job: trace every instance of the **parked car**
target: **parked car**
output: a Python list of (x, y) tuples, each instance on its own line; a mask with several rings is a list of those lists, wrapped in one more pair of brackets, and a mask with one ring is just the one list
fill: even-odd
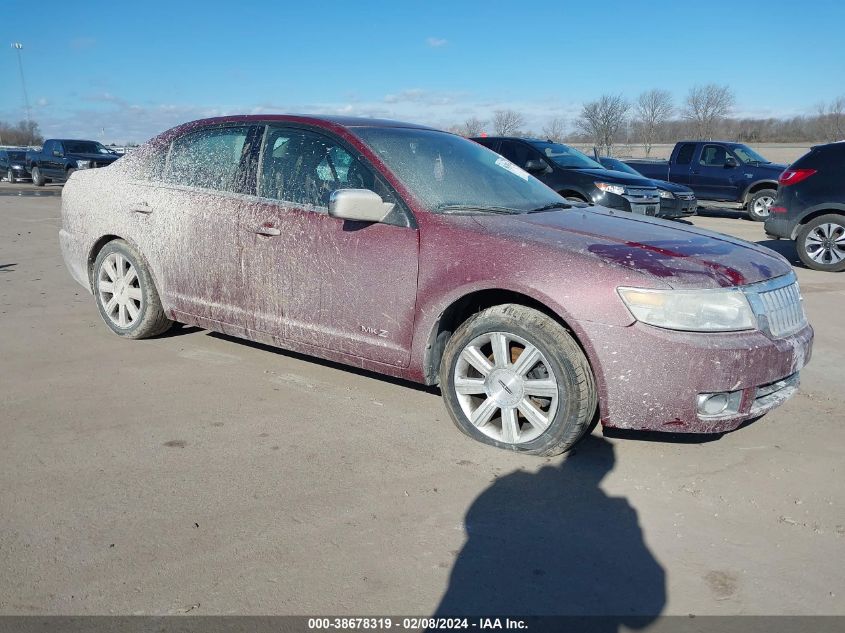
[[(93, 294), (104, 323), (118, 336), (135, 339), (161, 334), (176, 320), (425, 384), (439, 384), (450, 416), (466, 435), (495, 446), (541, 456), (570, 448), (599, 418), (605, 426), (692, 432), (724, 432), (779, 405), (796, 391), (800, 370), (810, 359), (813, 331), (805, 317), (794, 272), (786, 260), (766, 247), (671, 222), (568, 201), (506, 158), (457, 135), (404, 123), (358, 118), (254, 115), (216, 118), (186, 124), (158, 136), (109, 169), (78, 171), (63, 189), (60, 240), (63, 257), (73, 278)], [(342, 419), (321, 422), (345, 428)]]
[(776, 200), (770, 209), (771, 214), (764, 224), (768, 236), (794, 240), (799, 258), (807, 267), (818, 270), (839, 272), (845, 270), (845, 141), (812, 147), (810, 152), (800, 158), (780, 175)]
[(50, 139), (45, 142), (41, 151), (27, 153), (27, 160), (33, 183), (37, 186), (42, 186), (48, 182), (64, 182), (77, 170), (109, 166), (121, 157), (98, 142), (88, 140)]
[(505, 137), (479, 137), (472, 140), (500, 154), (523, 170), (527, 171), (564, 197), (570, 200), (599, 204), (606, 207), (655, 217), (661, 207), (657, 189), (649, 180), (639, 175), (607, 170), (602, 165), (576, 149), (563, 144), (533, 139)]
[(4, 177), (8, 182), (12, 183), (30, 178), (30, 174), (26, 168), (26, 148), (6, 148), (0, 150), (0, 176)]
[(668, 161), (648, 160), (625, 160), (635, 170), (649, 178), (660, 179), (686, 186), (692, 189), (699, 200), (708, 200), (734, 202), (742, 205), (750, 219), (763, 222), (769, 215), (769, 208), (775, 199), (778, 177), (786, 166), (770, 162), (742, 143), (715, 141), (682, 141), (676, 144)]
[[(697, 208), (697, 201), (693, 191), (687, 187), (666, 181), (650, 179), (657, 188), (660, 201), (657, 217), (672, 219), (694, 215)], [(598, 162), (606, 169), (641, 176), (635, 169), (619, 159), (608, 157), (597, 157)]]

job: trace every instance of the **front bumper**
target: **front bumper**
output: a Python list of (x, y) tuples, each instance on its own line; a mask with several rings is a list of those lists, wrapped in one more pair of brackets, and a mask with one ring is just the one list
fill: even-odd
[(659, 217), (669, 219), (695, 215), (697, 208), (697, 198), (685, 199), (675, 198), (660, 198), (660, 204)]
[(786, 213), (771, 213), (764, 223), (764, 230), (767, 235), (779, 238), (793, 239), (793, 233), (797, 223)]
[[(796, 391), (799, 371), (809, 362), (812, 353), (813, 331), (809, 324), (790, 336), (774, 340), (760, 331), (721, 333), (695, 333), (672, 331), (637, 323), (629, 327), (619, 327), (590, 323), (581, 323), (593, 351), (591, 360), (599, 383), (602, 425), (609, 427), (677, 432), (714, 433), (733, 430), (747, 420), (758, 417), (781, 404)], [(714, 417), (700, 416), (695, 406), (698, 394), (743, 391), (738, 413)]]

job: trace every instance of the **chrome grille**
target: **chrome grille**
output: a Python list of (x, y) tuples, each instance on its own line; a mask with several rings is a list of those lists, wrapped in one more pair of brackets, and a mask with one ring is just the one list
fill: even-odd
[(774, 337), (783, 337), (800, 329), (807, 323), (798, 284), (793, 273), (788, 276), (748, 287), (746, 292), (757, 318), (760, 329)]
[(641, 188), (637, 188), (627, 187), (625, 195), (630, 198), (641, 198), (648, 199), (657, 198), (658, 196), (656, 188), (655, 189)]

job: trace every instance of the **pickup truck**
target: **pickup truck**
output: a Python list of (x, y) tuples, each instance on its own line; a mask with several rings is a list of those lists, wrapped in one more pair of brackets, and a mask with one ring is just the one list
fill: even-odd
[(32, 177), (32, 182), (37, 186), (42, 186), (48, 182), (65, 182), (73, 172), (80, 169), (98, 168), (108, 166), (121, 157), (96, 141), (65, 139), (50, 139), (45, 142), (41, 151), (33, 151), (27, 152), (26, 160), (28, 169)]
[(681, 141), (676, 144), (668, 161), (646, 160), (625, 160), (629, 165), (648, 178), (665, 180), (692, 188), (698, 199), (740, 203), (751, 220), (764, 221), (769, 215), (769, 208), (775, 200), (779, 175), (786, 169), (786, 165), (772, 163), (741, 143), (714, 141)]

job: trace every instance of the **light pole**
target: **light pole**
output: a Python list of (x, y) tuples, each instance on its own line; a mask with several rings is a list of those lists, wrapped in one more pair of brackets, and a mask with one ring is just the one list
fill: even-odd
[(23, 43), (16, 42), (11, 44), (11, 47), (17, 51), (17, 56), (21, 83), (24, 97), (26, 112), (26, 118), (28, 131), (30, 130), (31, 124), (31, 113), (30, 104), (26, 87), (24, 72), (22, 62), (21, 50), (23, 49)]

